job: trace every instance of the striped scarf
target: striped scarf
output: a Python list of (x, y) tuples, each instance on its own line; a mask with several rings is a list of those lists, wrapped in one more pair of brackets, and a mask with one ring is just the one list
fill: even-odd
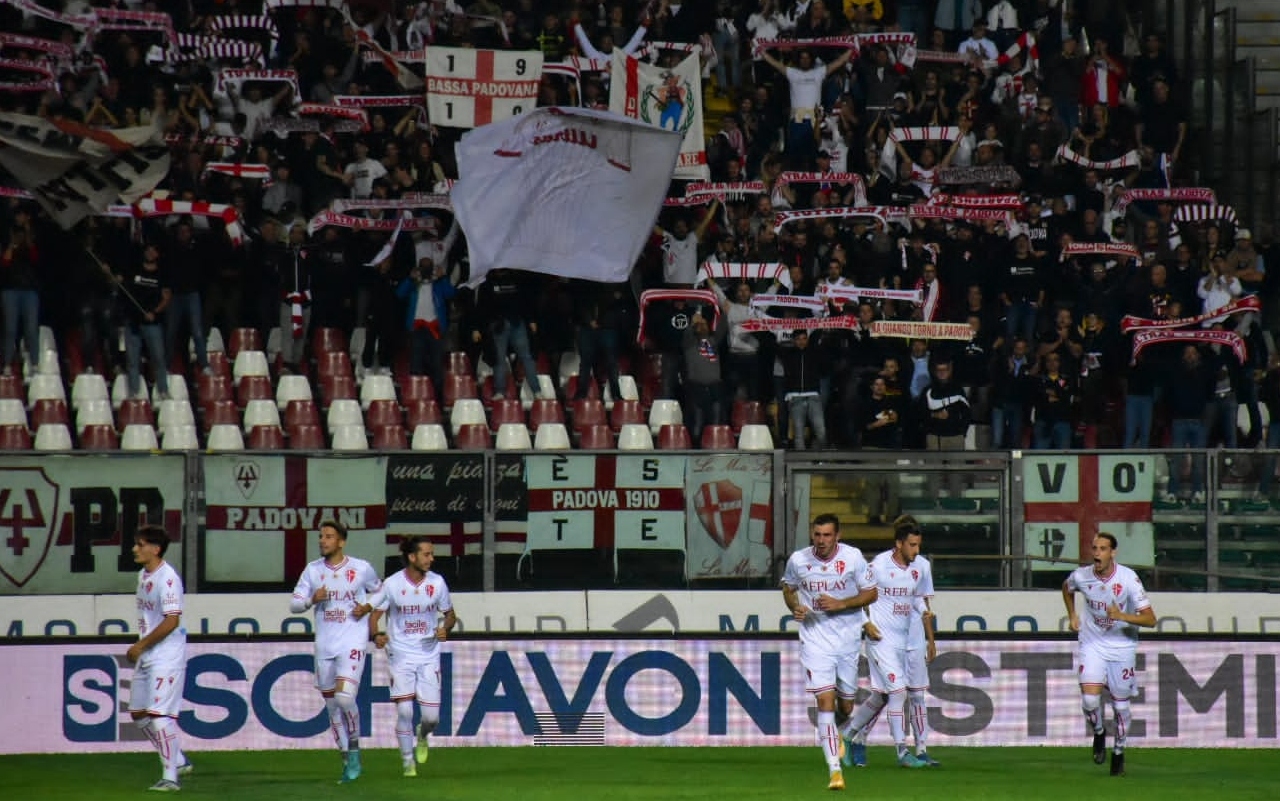
[(769, 280), (780, 283), (790, 289), (792, 284), (788, 270), (783, 265), (776, 263), (739, 263), (706, 261), (701, 265), (696, 283), (701, 285), (706, 279), (747, 281), (762, 280)]
[(918, 290), (901, 290), (848, 286), (837, 286), (826, 283), (822, 283), (817, 290), (818, 295), (828, 300), (841, 301), (848, 303), (857, 303), (862, 299), (890, 300), (907, 302), (919, 304), (922, 300), (922, 293)]
[(1060, 260), (1065, 261), (1078, 255), (1102, 255), (1111, 257), (1129, 259), (1140, 261), (1142, 256), (1135, 245), (1125, 243), (1072, 242), (1064, 246), (1061, 253)]
[(1123, 335), (1135, 331), (1166, 329), (1189, 328), (1211, 320), (1216, 320), (1238, 313), (1262, 311), (1262, 300), (1256, 295), (1249, 295), (1234, 300), (1212, 311), (1189, 317), (1161, 319), (1144, 318), (1133, 315), (1127, 315), (1122, 318), (1120, 326)]
[(1213, 189), (1200, 187), (1186, 187), (1184, 188), (1152, 189), (1133, 189), (1125, 190), (1113, 206), (1112, 212), (1119, 214), (1123, 214), (1131, 202), (1138, 202), (1160, 201), (1176, 203), (1198, 203), (1217, 204), (1216, 194)]
[(1066, 143), (1060, 146), (1055, 155), (1055, 159), (1078, 165), (1086, 169), (1092, 169), (1102, 171), (1108, 171), (1134, 168), (1140, 166), (1140, 157), (1137, 150), (1132, 150), (1120, 157), (1106, 161), (1098, 161), (1092, 160), (1070, 149)]
[(1023, 208), (1024, 204), (1020, 195), (1016, 194), (981, 195), (956, 195), (943, 193), (933, 196), (929, 202), (933, 205), (943, 205), (961, 208), (975, 208), (1019, 210)]
[(1174, 220), (1180, 222), (1200, 222), (1213, 220), (1230, 222), (1234, 227), (1238, 222), (1237, 214), (1233, 207), (1226, 205), (1208, 204), (1210, 205), (1190, 205), (1182, 206), (1175, 210)]
[(805, 209), (780, 212), (775, 215), (774, 223), (775, 231), (780, 231), (784, 225), (795, 220), (812, 219), (863, 217), (874, 218), (886, 224), (891, 220), (898, 221), (906, 219), (901, 208), (882, 206), (865, 206), (863, 207), (832, 207), (817, 209)]
[(711, 326), (713, 331), (718, 322), (719, 306), (716, 294), (710, 290), (684, 289), (650, 289), (641, 293), (639, 304), (639, 315), (637, 337), (637, 342), (642, 341), (645, 333), (645, 315), (647, 306), (654, 302), (683, 300), (696, 305), (709, 306), (712, 310)]
[(1215, 344), (1230, 347), (1241, 364), (1247, 359), (1247, 347), (1243, 338), (1235, 331), (1213, 330), (1156, 330), (1140, 330), (1134, 335), (1132, 355), (1136, 358), (1141, 351), (1151, 344), (1176, 342), (1177, 343)]
[(244, 233), (239, 221), (238, 213), (234, 207), (226, 204), (217, 204), (200, 201), (177, 201), (164, 199), (144, 198), (133, 205), (133, 216), (140, 218), (176, 215), (186, 215), (219, 218), (224, 222), (226, 233), (233, 243), (239, 245), (243, 241)]
[(812, 312), (816, 316), (821, 316), (826, 310), (826, 302), (821, 298), (814, 296), (781, 295), (775, 294), (759, 294), (751, 297), (749, 305), (752, 310), (774, 307), (785, 307), (806, 309)]

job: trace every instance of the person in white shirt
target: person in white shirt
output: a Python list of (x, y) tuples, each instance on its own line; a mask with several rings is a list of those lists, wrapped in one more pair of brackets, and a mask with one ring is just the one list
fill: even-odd
[(692, 288), (697, 280), (698, 262), (698, 246), (705, 235), (719, 206), (719, 199), (714, 199), (708, 208), (704, 216), (695, 229), (690, 230), (688, 220), (683, 217), (677, 219), (671, 232), (655, 225), (654, 232), (662, 241), (664, 281), (669, 288)]
[(790, 89), (791, 120), (787, 130), (786, 149), (791, 166), (795, 169), (811, 170), (816, 151), (815, 130), (817, 109), (821, 107), (822, 86), (827, 77), (843, 69), (855, 51), (849, 48), (827, 66), (815, 66), (812, 53), (806, 49), (801, 49), (796, 52), (795, 66), (788, 66), (766, 51), (762, 57), (768, 64), (787, 78)]
[(287, 82), (273, 96), (264, 99), (261, 89), (255, 81), (250, 86), (245, 96), (241, 97), (234, 83), (228, 83), (227, 90), (234, 112), (245, 114), (245, 128), (243, 136), (247, 141), (258, 138), (260, 127), (274, 115), (276, 107), (290, 97), (293, 92), (292, 84)]
[(369, 157), (369, 147), (367, 143), (357, 140), (355, 144), (356, 159), (346, 166), (343, 172), (343, 182), (351, 188), (351, 198), (356, 199), (366, 199), (372, 194), (374, 182), (388, 174), (384, 164)]
[[(1064, 581), (1062, 595), (1072, 631), (1079, 632), (1079, 678), (1084, 716), (1093, 734), (1092, 757), (1097, 765), (1106, 760), (1106, 737), (1102, 719), (1101, 694), (1104, 687), (1112, 697), (1116, 732), (1110, 768), (1112, 776), (1124, 776), (1124, 752), (1132, 719), (1131, 699), (1136, 690), (1136, 652), (1139, 627), (1155, 627), (1157, 619), (1142, 582), (1134, 571), (1116, 562), (1117, 539), (1113, 534), (1101, 532), (1092, 541), (1092, 564), (1076, 568)], [(1086, 609), (1083, 616), (1077, 613), (1075, 597), (1078, 592), (1085, 597)]]
[(958, 51), (961, 55), (966, 55), (976, 58), (981, 61), (992, 61), (998, 58), (999, 52), (994, 42), (986, 36), (987, 32), (987, 24), (985, 20), (980, 19), (973, 23), (971, 36), (960, 44)]
[(835, 721), (837, 695), (843, 712), (849, 709), (857, 692), (857, 668), (859, 644), (866, 619), (865, 608), (877, 599), (877, 589), (874, 577), (859, 549), (840, 542), (838, 517), (831, 514), (821, 514), (814, 518), (811, 531), (811, 546), (797, 551), (788, 560), (782, 582), (783, 598), (792, 615), (800, 624), (801, 662), (807, 678), (807, 691), (814, 694), (817, 707), (817, 728), (829, 774), (829, 789), (845, 789), (840, 765), (840, 736)]
[[(930, 764), (909, 751), (906, 742), (905, 708), (907, 699), (907, 649), (916, 603), (923, 595), (922, 572), (912, 564), (919, 555), (921, 536), (916, 526), (905, 524), (895, 527), (893, 548), (876, 556), (869, 567), (879, 594), (867, 610), (870, 620), (866, 627), (866, 644), (872, 692), (842, 727), (841, 734), (847, 741), (874, 721), (887, 705), (890, 730), (896, 747), (898, 765), (908, 768), (921, 768)], [(846, 752), (852, 751), (853, 744), (846, 741)]]
[[(1242, 284), (1235, 274), (1235, 265), (1220, 251), (1212, 258), (1209, 271), (1197, 286), (1197, 295), (1203, 302), (1202, 312), (1210, 313), (1229, 304), (1243, 294)], [(1204, 328), (1222, 321), (1225, 316), (1205, 321)]]
[(186, 666), (186, 632), (181, 623), (183, 608), (183, 584), (175, 569), (163, 559), (169, 543), (168, 533), (161, 526), (145, 525), (135, 534), (132, 552), (135, 563), (141, 565), (136, 592), (139, 640), (127, 650), (126, 659), (135, 666), (131, 682), (130, 715), (161, 756), (162, 778), (150, 790), (170, 793), (179, 790), (178, 775), (191, 773), (192, 767), (180, 747), (178, 717), (185, 686)]
[(368, 624), (361, 619), (374, 608), (366, 599), (382, 586), (378, 575), (367, 561), (345, 555), (347, 528), (333, 520), (320, 525), (319, 540), (320, 558), (307, 564), (291, 596), (290, 611), (296, 614), (314, 608), (316, 686), (324, 699), (335, 740), (343, 757), (344, 767), (340, 783), (353, 782), (361, 773), (359, 750), (360, 720), (356, 697), (363, 674), (368, 641)]
[[(369, 634), (378, 649), (386, 649), (391, 675), (391, 699), (397, 710), (396, 734), (401, 753), (404, 777), (417, 776), (416, 765), (426, 763), (428, 756), (428, 737), (439, 723), (441, 697), (440, 644), (446, 641), (457, 620), (445, 579), (430, 570), (434, 560), (434, 547), (424, 536), (402, 538), (399, 549), (405, 564), (405, 569), (389, 577), (369, 601), (375, 608), (369, 618)], [(415, 741), (413, 718), (415, 698), (421, 717)], [(388, 625), (386, 632), (379, 631), (378, 625), (385, 613)]]

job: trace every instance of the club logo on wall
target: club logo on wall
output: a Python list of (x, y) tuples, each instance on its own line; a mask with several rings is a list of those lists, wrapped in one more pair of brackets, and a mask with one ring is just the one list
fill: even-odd
[(695, 498), (695, 510), (702, 525), (708, 534), (723, 548), (727, 549), (732, 543), (738, 532), (743, 509), (742, 490), (735, 484), (730, 481), (722, 479), (712, 482), (703, 483), (699, 488)]

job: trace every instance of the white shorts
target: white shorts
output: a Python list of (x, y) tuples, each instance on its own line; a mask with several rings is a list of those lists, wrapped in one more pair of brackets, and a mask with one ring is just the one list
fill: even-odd
[(358, 688), (363, 676), (366, 654), (365, 648), (356, 648), (338, 656), (327, 658), (315, 657), (315, 687), (322, 692), (331, 692), (337, 689), (338, 680), (351, 683)]
[(871, 687), (873, 691), (880, 693), (889, 693), (904, 690), (907, 686), (907, 651), (899, 647), (891, 647), (883, 643), (869, 640), (866, 645)]
[(131, 697), (129, 707), (130, 711), (144, 711), (151, 715), (176, 718), (179, 713), (185, 685), (186, 663), (141, 664), (135, 668), (131, 681)]
[(1129, 655), (1121, 660), (1108, 659), (1096, 652), (1082, 649), (1079, 655), (1078, 675), (1081, 686), (1092, 685), (1106, 686), (1114, 700), (1126, 700), (1132, 697), (1136, 688), (1135, 655)]
[(441, 698), (441, 685), (439, 661), (396, 664), (393, 660), (389, 665), (390, 679), (390, 694), (392, 702), (416, 698), (419, 703), (439, 706)]
[(856, 648), (845, 654), (833, 654), (809, 648), (801, 644), (801, 661), (806, 677), (806, 691), (815, 694), (834, 691), (842, 698), (854, 698), (857, 693), (858, 665), (858, 653)]
[(909, 691), (929, 690), (930, 682), (928, 665), (926, 660), (927, 652), (927, 647), (906, 650), (906, 685)]

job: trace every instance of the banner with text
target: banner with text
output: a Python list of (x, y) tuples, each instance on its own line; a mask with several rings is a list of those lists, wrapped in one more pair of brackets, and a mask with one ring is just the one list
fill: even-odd
[(165, 559), (181, 567), (182, 562), (186, 464), (184, 455), (41, 455), (0, 457), (0, 594), (133, 593), (139, 568), (132, 557), (133, 535), (141, 524), (163, 524), (173, 540)]
[(438, 47), (431, 47), (426, 53), (427, 102), (430, 120), (433, 125), (463, 128), (473, 128), (518, 115), (536, 106), (544, 55), (539, 51), (503, 51)]
[[(432, 739), (442, 747), (583, 744), (614, 746), (811, 746), (814, 739), (798, 646), (790, 639), (756, 638), (748, 640), (466, 640), (449, 642), (441, 658), (441, 717)], [(1072, 746), (1081, 740), (1074, 642), (1043, 640), (952, 640), (940, 642), (927, 700), (932, 742), (941, 746)], [(1130, 744), (1139, 748), (1276, 748), (1278, 642), (1178, 641), (1145, 640), (1139, 647)], [(328, 716), (314, 691), (312, 643), (236, 641), (189, 643), (186, 694), (178, 721), (190, 750), (331, 749)], [(14, 720), (46, 721), (49, 725), (0, 727), (0, 753), (150, 752), (126, 710), (131, 669), (124, 657), (125, 642), (0, 646), (0, 663), (24, 665), (10, 675), (7, 714)], [(386, 657), (376, 652), (367, 665), (358, 697), (365, 747), (394, 748), (394, 705), (390, 703)], [(878, 726), (871, 733), (872, 745), (888, 745), (887, 726)]]

